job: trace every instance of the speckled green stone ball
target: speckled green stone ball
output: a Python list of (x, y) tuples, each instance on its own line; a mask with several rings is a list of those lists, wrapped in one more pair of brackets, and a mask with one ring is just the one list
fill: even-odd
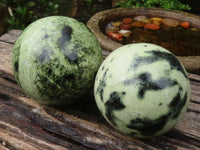
[(157, 136), (165, 133), (175, 126), (186, 111), (190, 98), (190, 83), (186, 72), (184, 68), (177, 58), (172, 53), (161, 47), (153, 44), (143, 43), (137, 44), (130, 44), (119, 48), (110, 54), (101, 65), (96, 76), (94, 90), (95, 100), (100, 111), (105, 118), (113, 127), (122, 132), (133, 135), (134, 137), (143, 138), (147, 138)]
[(93, 85), (96, 72), (102, 62), (102, 53), (101, 48), (96, 38), (88, 29), (85, 25), (72, 18), (61, 16), (52, 16), (37, 20), (28, 26), (23, 32), (17, 40), (14, 46), (12, 61), (12, 65), (15, 77), (18, 83), (22, 88), (26, 94), (42, 103), (52, 105), (61, 105), (71, 103), (75, 101), (87, 93)]

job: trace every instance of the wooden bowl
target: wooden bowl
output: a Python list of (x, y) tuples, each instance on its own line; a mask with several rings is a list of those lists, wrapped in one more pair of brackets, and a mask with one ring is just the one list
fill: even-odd
[[(143, 15), (155, 17), (169, 18), (177, 20), (181, 22), (182, 21), (186, 21), (190, 22), (192, 26), (200, 30), (200, 16), (194, 15), (189, 13), (178, 11), (166, 10), (158, 8), (114, 8), (116, 9), (111, 9), (103, 11), (97, 13), (93, 16), (90, 19), (87, 23), (88, 28), (94, 33), (103, 49), (107, 51), (112, 51), (122, 46), (124, 46), (123, 45), (119, 43), (112, 40), (103, 33), (105, 26), (108, 23), (119, 18), (131, 17), (139, 15)], [(200, 74), (200, 55), (196, 56), (177, 56), (177, 57), (182, 63), (188, 72), (190, 72)]]

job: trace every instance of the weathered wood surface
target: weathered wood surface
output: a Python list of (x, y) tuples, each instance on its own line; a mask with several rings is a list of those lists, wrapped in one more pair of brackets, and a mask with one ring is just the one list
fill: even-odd
[[(8, 33), (0, 37), (0, 150), (16, 149), (31, 150), (59, 150), (74, 149), (81, 150), (90, 149), (101, 150), (105, 149), (116, 150), (141, 149), (148, 150), (146, 149), (152, 150), (156, 149), (169, 150), (181, 149), (196, 150), (200, 150), (200, 76), (192, 74), (188, 74), (191, 82), (192, 92), (191, 101), (187, 112), (183, 119), (176, 125), (176, 127), (164, 135), (155, 138), (140, 140), (118, 132), (106, 123), (99, 113), (95, 104), (92, 95), (83, 102), (78, 102), (73, 105), (60, 108), (55, 108), (39, 104), (35, 100), (31, 99), (25, 95), (14, 79), (11, 64), (11, 59), (13, 44), (21, 32), (17, 30), (13, 30)], [(106, 52), (103, 54), (107, 55)]]

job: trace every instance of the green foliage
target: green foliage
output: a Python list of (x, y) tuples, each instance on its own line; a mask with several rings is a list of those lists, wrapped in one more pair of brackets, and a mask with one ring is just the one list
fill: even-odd
[(89, 5), (93, 5), (91, 4), (95, 1), (93, 0), (82, 0), (85, 2)]
[[(32, 1), (22, 0), (2, 0), (1, 5), (5, 7), (9, 7), (12, 12), (9, 17), (6, 18), (6, 20), (8, 24), (8, 30), (15, 29), (23, 29), (29, 24), (35, 20), (39, 18), (40, 18), (52, 15), (57, 15), (59, 12), (60, 8), (68, 10), (68, 9), (70, 6), (71, 2), (64, 0), (36, 0)], [(64, 6), (65, 8), (62, 7)]]
[(86, 23), (90, 17), (96, 13), (97, 12), (102, 10), (102, 9), (99, 4), (100, 4), (99, 0), (80, 0), (81, 3), (82, 1), (82, 5), (80, 6), (80, 10), (78, 10), (82, 12), (80, 13), (75, 17), (78, 17), (78, 20), (84, 23)]
[(124, 7), (145, 7), (149, 8), (154, 7), (158, 7), (166, 9), (181, 10), (189, 10), (192, 8), (188, 5), (182, 4), (180, 1), (176, 0), (126, 0), (119, 2), (118, 0), (117, 5), (117, 6)]
[(38, 16), (35, 16), (33, 11), (31, 11), (29, 7), (21, 5), (18, 5), (17, 7), (12, 10), (13, 15), (7, 18), (6, 19), (7, 22), (9, 27), (8, 26), (8, 30), (13, 29), (24, 29), (27, 24), (28, 26), (28, 24), (38, 18), (36, 17)]
[[(28, 25), (35, 20), (44, 17), (54, 15), (67, 15), (68, 11), (71, 6), (73, 1), (67, 0), (0, 0), (0, 8), (11, 8), (9, 9), (13, 11), (12, 12), (9, 17), (5, 18), (8, 24), (8, 30), (15, 29), (22, 29), (22, 30)], [(191, 8), (187, 5), (182, 4), (180, 1), (176, 0), (125, 0), (117, 3), (118, 6), (123, 7), (158, 7), (166, 9), (183, 10), (190, 10)], [(108, 6), (100, 5), (105, 1), (95, 0), (77, 0), (78, 4), (79, 5), (81, 14), (79, 12), (77, 16), (79, 20), (80, 21), (85, 22), (95, 13), (102, 10), (102, 8), (105, 9), (109, 9), (109, 7)]]

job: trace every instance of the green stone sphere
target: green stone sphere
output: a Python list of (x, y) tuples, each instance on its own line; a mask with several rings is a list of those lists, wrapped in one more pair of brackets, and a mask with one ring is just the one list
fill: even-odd
[(12, 58), (12, 65), (15, 78), (21, 87), (27, 95), (42, 103), (50, 105), (60, 105), (72, 103), (85, 95), (92, 87), (96, 73), (102, 61), (102, 50), (96, 38), (88, 29), (85, 25), (72, 18), (61, 16), (52, 16), (43, 18), (36, 21), (29, 25), (23, 32), (17, 40), (14, 46)]
[(94, 88), (94, 92), (95, 98), (98, 108), (109, 124), (118, 130), (125, 133), (130, 134), (138, 138), (148, 138), (162, 135), (174, 127), (182, 117), (186, 111), (190, 98), (191, 91), (188, 76), (183, 66), (177, 58), (169, 51), (157, 45), (145, 43), (138, 43), (136, 44), (131, 44), (120, 47), (109, 55), (102, 64), (99, 69), (96, 76)]

